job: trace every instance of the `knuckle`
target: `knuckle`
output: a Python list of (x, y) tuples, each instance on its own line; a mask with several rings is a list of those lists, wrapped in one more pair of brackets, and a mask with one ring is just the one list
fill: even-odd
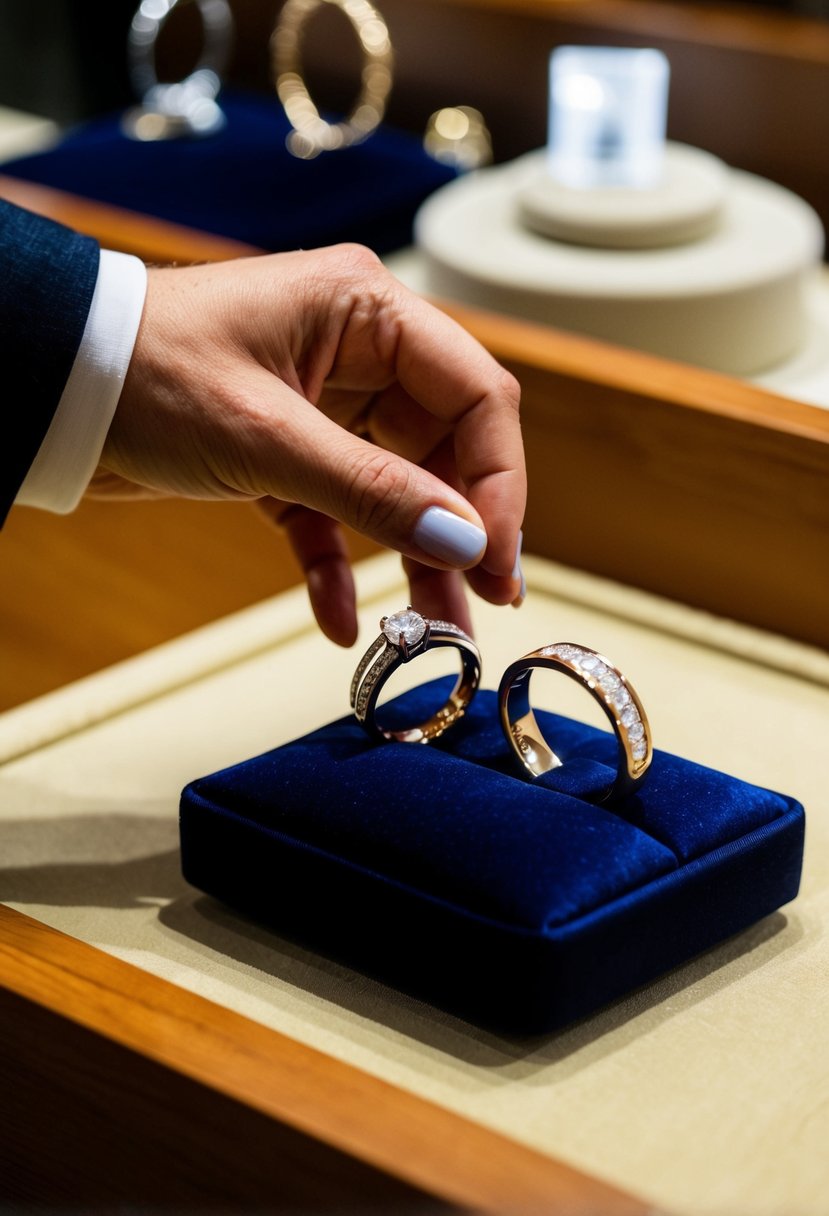
[(327, 270), (321, 287), (325, 308), (333, 308), (342, 321), (342, 330), (352, 338), (358, 337), (373, 349), (378, 362), (385, 363), (397, 340), (397, 319), (399, 310), (396, 304), (396, 281), (379, 258), (371, 249), (359, 244), (343, 243), (326, 250)]
[(376, 535), (382, 532), (392, 517), (398, 512), (410, 489), (411, 477), (406, 465), (389, 453), (378, 451), (360, 463), (352, 482), (350, 494), (350, 516), (357, 530), (367, 535)]
[(368, 247), (355, 243), (343, 243), (335, 247), (333, 255), (340, 264), (343, 271), (361, 277), (368, 274), (374, 274), (383, 268), (380, 258)]

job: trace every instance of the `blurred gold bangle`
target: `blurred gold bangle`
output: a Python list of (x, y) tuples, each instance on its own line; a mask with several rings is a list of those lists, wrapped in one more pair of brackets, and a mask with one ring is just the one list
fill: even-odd
[[(387, 27), (384, 20), (368, 0), (286, 0), (271, 38), (272, 69), (278, 95), (293, 129), (286, 140), (289, 149), (297, 158), (310, 159), (325, 151), (335, 150), (362, 142), (373, 132), (382, 120), (392, 83), (393, 56)], [(348, 17), (359, 40), (364, 56), (360, 93), (350, 113), (339, 122), (329, 123), (322, 118), (310, 95), (301, 72), (301, 44), (303, 31), (308, 19), (323, 4), (334, 4)]]

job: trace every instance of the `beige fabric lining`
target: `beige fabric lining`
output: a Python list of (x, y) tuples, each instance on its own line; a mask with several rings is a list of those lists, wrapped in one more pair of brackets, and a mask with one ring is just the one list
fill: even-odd
[[(406, 595), (396, 559), (383, 557), (361, 565), (361, 646), (346, 652), (323, 640), (310, 619), (303, 590), (284, 595), (0, 717), (0, 746), (7, 760), (0, 773), (0, 899), (29, 915), (355, 1065), (687, 1216), (822, 1216), (826, 1209), (829, 1059), (825, 1012), (829, 995), (829, 807), (825, 787), (829, 709), (827, 655), (539, 560), (527, 559), (528, 599), (520, 611), (473, 604), (486, 686), (494, 687), (506, 662), (539, 645), (560, 640), (582, 642), (606, 653), (633, 681), (649, 713), (657, 745), (797, 797), (807, 806), (807, 851), (802, 892), (795, 902), (738, 937), (559, 1035), (522, 1043), (486, 1034), (248, 923), (183, 884), (177, 860), (178, 793), (189, 779), (264, 750), (347, 711), (349, 678), (381, 615), (402, 605)], [(439, 673), (425, 658), (405, 669), (410, 683)], [(554, 678), (542, 695), (560, 696)]]

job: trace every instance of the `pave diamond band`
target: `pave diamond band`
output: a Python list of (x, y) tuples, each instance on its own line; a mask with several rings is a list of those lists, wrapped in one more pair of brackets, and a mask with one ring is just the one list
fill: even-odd
[(623, 798), (636, 791), (647, 774), (652, 758), (651, 736), (647, 716), (636, 692), (624, 676), (606, 657), (587, 647), (571, 643), (556, 643), (533, 651), (511, 664), (505, 671), (499, 687), (499, 705), (502, 727), (527, 776), (535, 777), (562, 765), (563, 761), (552, 749), (540, 730), (529, 700), (529, 688), (533, 669), (543, 668), (559, 672), (581, 683), (595, 698), (611, 722), (618, 744), (618, 763), (616, 778), (597, 800), (604, 802)]
[[(472, 638), (452, 622), (424, 618), (410, 607), (383, 618), (380, 623), (381, 633), (369, 647), (358, 664), (351, 683), (350, 703), (357, 719), (373, 738), (425, 743), (440, 736), (463, 716), (479, 685), (481, 670), (480, 653)], [(426, 721), (403, 729), (383, 729), (375, 719), (379, 696), (384, 685), (398, 667), (430, 649), (449, 646), (458, 649), (461, 662), (461, 670), (454, 688), (444, 705)]]

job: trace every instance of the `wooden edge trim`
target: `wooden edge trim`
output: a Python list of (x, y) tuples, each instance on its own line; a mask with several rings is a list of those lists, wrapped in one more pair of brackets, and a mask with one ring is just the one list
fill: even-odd
[[(771, 393), (735, 378), (542, 325), (434, 298), (432, 302), (459, 322), (499, 360), (510, 361), (603, 386), (620, 389), (641, 398), (803, 438), (829, 445), (829, 411)], [(105, 246), (142, 257), (145, 261), (158, 263), (216, 261), (264, 253), (258, 248), (79, 197), (55, 189), (0, 175), (0, 196), (90, 234)]]
[(95, 238), (104, 247), (138, 256), (150, 263), (191, 263), (228, 260), (232, 258), (261, 254), (263, 250), (232, 239), (203, 232), (170, 222), (77, 196), (68, 192), (0, 174), (0, 197), (27, 209), (46, 216)]
[(515, 18), (522, 17), (549, 20), (551, 24), (599, 27), (646, 35), (648, 39), (660, 38), (707, 48), (721, 48), (741, 53), (760, 53), (775, 58), (829, 64), (829, 30), (825, 21), (807, 14), (758, 9), (725, 2), (714, 5), (658, 0), (448, 0), (455, 7), (489, 11)]
[(268, 1116), (429, 1193), (481, 1213), (566, 1214), (570, 1216), (645, 1216), (650, 1206), (594, 1178), (235, 1013), (0, 904), (0, 971), (6, 989)]
[(437, 297), (430, 301), (460, 323), (500, 361), (515, 363), (624, 392), (646, 400), (723, 418), (762, 429), (791, 434), (829, 446), (829, 410), (780, 396), (741, 380), (726, 375), (512, 317), (481, 310)]

